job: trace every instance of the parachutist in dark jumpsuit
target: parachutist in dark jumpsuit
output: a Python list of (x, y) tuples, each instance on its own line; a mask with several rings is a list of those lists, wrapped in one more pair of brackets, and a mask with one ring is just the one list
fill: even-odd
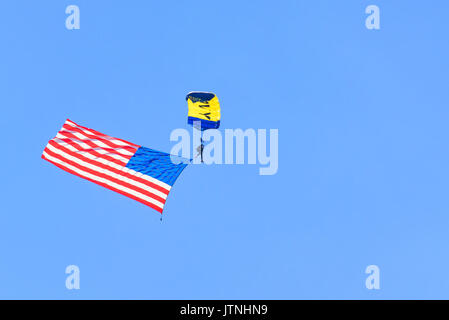
[(201, 141), (201, 145), (196, 148), (198, 149), (196, 149), (198, 153), (198, 155), (201, 155), (201, 161), (203, 164), (203, 155), (204, 145), (202, 139)]

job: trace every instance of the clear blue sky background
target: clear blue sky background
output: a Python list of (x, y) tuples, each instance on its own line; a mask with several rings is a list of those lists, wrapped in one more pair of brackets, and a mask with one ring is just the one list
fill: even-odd
[[(0, 298), (81, 299), (102, 298), (172, 299), (431, 298), (449, 298), (449, 166), (448, 9), (448, 1), (252, 1), (19, 1), (3, 2), (0, 8), (1, 49), (0, 54), (0, 130), (2, 135), (0, 229)], [(174, 128), (187, 128), (185, 94), (193, 89), (217, 92), (222, 105), (222, 129), (227, 128), (279, 128), (279, 172), (273, 176), (260, 176), (256, 165), (189, 166), (178, 179), (169, 197), (162, 224), (158, 213), (146, 206), (67, 173), (39, 158), (48, 140), (53, 137), (67, 118), (105, 133), (165, 152), (171, 150), (170, 133)], [(375, 263), (381, 270), (381, 291), (370, 291), (365, 288), (365, 267)], [(381, 31), (365, 29), (365, 8), (372, 3), (381, 8)], [(65, 267), (74, 263), (81, 268), (81, 290), (65, 289)], [(81, 30), (67, 31), (65, 8), (74, 3), (81, 9)]]

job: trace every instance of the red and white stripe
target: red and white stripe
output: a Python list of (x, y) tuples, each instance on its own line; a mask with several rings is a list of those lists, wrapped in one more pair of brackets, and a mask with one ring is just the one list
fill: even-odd
[(161, 213), (171, 186), (161, 181), (126, 167), (127, 163), (140, 146), (121, 139), (114, 138), (88, 128), (79, 125), (67, 119), (63, 126), (54, 139), (50, 140), (41, 157), (66, 171), (138, 201), (156, 210)]

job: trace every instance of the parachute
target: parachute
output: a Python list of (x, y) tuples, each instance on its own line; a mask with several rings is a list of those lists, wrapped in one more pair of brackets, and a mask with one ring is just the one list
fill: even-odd
[(219, 128), (220, 124), (220, 105), (218, 99), (214, 93), (206, 92), (191, 92), (187, 94), (186, 98), (188, 105), (188, 124), (189, 124), (202, 131), (209, 129), (215, 129)]
[[(187, 94), (186, 98), (188, 106), (188, 124), (192, 125), (195, 128), (202, 131), (209, 129), (215, 129), (219, 128), (221, 115), (220, 110), (220, 105), (218, 99), (214, 93), (208, 92), (191, 92)], [(201, 162), (203, 162), (203, 150), (204, 148), (203, 141), (201, 138), (201, 145), (198, 149), (199, 154), (201, 154)]]

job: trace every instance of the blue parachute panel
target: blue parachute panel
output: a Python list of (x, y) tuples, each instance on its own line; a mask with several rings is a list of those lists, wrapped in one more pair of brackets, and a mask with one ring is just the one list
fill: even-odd
[(193, 126), (198, 129), (200, 129), (199, 126), (196, 125), (195, 122), (199, 122), (202, 131), (209, 129), (215, 129), (219, 128), (220, 124), (220, 121), (211, 121), (197, 118), (193, 117), (188, 117), (188, 124)]

